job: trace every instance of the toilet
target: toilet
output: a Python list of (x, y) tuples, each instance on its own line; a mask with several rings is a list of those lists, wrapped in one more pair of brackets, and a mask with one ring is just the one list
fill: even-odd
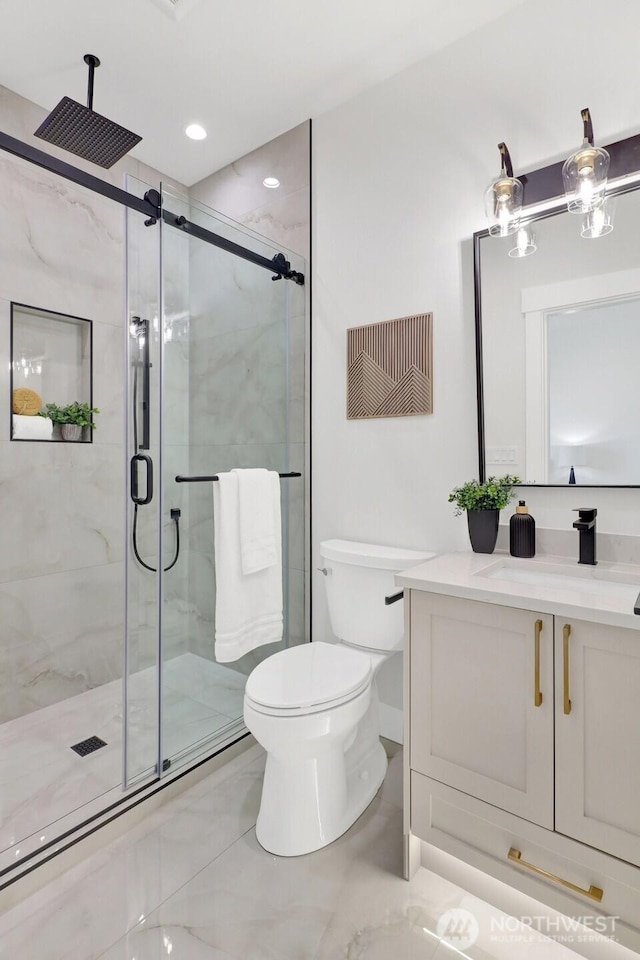
[(268, 753), (261, 802), (256, 828), (258, 842), (270, 853), (282, 856), (297, 856), (315, 851), (341, 836), (368, 806), (384, 779), (388, 762), (379, 737), (375, 675), (383, 662), (403, 648), (403, 602), (385, 605), (385, 597), (397, 591), (393, 575), (434, 557), (433, 553), (341, 540), (328, 540), (320, 544), (331, 629), (340, 642), (317, 641), (288, 648), (269, 657), (255, 668), (247, 680), (244, 701), (244, 724)]

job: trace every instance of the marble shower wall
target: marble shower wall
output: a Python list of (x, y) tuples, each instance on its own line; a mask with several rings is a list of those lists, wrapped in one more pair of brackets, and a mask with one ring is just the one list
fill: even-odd
[[(121, 676), (123, 625), (123, 519), (124, 485), (123, 404), (125, 343), (123, 258), (124, 212), (118, 205), (4, 153), (0, 155), (0, 367), (0, 505), (1, 524), (0, 555), (0, 723)], [(11, 300), (93, 320), (94, 403), (100, 410), (93, 445), (11, 442), (9, 431), (9, 320)], [(32, 135), (46, 111), (0, 86), (0, 130), (41, 148)], [(157, 186), (161, 175), (128, 158), (99, 175), (121, 186), (126, 172)], [(74, 157), (73, 164), (95, 173), (93, 166)], [(69, 161), (69, 155), (47, 145), (47, 151)], [(176, 623), (175, 635), (187, 636)]]
[[(304, 477), (283, 482), (283, 514), (286, 518), (289, 638), (294, 644), (310, 638), (305, 598), (308, 594), (308, 458), (308, 331), (306, 289), (287, 282), (272, 283), (265, 271), (199, 243), (191, 252), (190, 470), (195, 474), (253, 465), (301, 471)], [(259, 234), (274, 245), (261, 251), (270, 257), (282, 246), (308, 261), (310, 229), (310, 124), (304, 123), (190, 188), (188, 196)], [(190, 496), (191, 523), (190, 606), (192, 613), (191, 652), (213, 658), (214, 612), (213, 516), (210, 488), (193, 486)], [(274, 648), (265, 647), (233, 665), (245, 672)], [(277, 177), (282, 185), (276, 190), (265, 188), (262, 181), (268, 176)], [(302, 262), (294, 268), (307, 270)]]

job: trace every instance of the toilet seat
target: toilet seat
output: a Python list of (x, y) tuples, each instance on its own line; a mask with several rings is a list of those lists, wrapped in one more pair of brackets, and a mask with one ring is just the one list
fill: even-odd
[(288, 648), (266, 659), (253, 670), (247, 681), (245, 695), (255, 710), (270, 715), (291, 717), (305, 715), (332, 708), (351, 700), (367, 689), (371, 682), (372, 672), (371, 660), (367, 654), (339, 645), (317, 641)]

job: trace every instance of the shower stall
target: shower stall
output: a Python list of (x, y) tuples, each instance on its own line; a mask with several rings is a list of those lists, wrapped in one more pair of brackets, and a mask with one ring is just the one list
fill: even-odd
[[(308, 641), (308, 471), (306, 362), (308, 337), (304, 259), (171, 188), (155, 188), (131, 175), (124, 191), (67, 165), (0, 133), (0, 191), (4, 209), (15, 213), (0, 224), (0, 310), (2, 314), (3, 395), (10, 429), (0, 441), (0, 504), (4, 519), (4, 546), (0, 552), (0, 887), (206, 758), (225, 749), (246, 735), (242, 717), (245, 678), (258, 661), (286, 645)], [(236, 467), (265, 467), (282, 474), (284, 638), (228, 665), (216, 662), (213, 484), (218, 473)], [(61, 400), (87, 378), (97, 426), (77, 443), (19, 442), (15, 434), (14, 388), (31, 385), (44, 402)]]

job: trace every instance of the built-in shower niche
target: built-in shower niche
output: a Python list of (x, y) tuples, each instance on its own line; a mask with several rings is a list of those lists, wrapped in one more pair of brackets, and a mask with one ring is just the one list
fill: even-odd
[(76, 403), (88, 405), (90, 411), (93, 407), (92, 370), (92, 324), (91, 320), (23, 304), (11, 302), (11, 337), (9, 415), (9, 435), (11, 440), (43, 442), (92, 442), (93, 430), (87, 425), (74, 430), (60, 424), (45, 420), (35, 412), (39, 409), (45, 412), (46, 404), (54, 404), (60, 409)]

